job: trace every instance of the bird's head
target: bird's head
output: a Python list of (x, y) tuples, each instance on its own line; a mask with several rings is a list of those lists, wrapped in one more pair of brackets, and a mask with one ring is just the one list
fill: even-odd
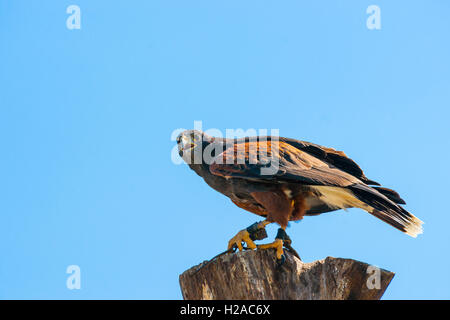
[(213, 138), (207, 135), (203, 132), (198, 130), (187, 130), (178, 135), (176, 140), (178, 147), (179, 154), (188, 164), (193, 163), (194, 157), (201, 160), (202, 154), (205, 146), (212, 142)]

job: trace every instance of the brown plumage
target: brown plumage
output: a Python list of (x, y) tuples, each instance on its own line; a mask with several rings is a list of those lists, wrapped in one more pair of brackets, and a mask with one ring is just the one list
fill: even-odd
[(275, 222), (285, 229), (289, 221), (302, 219), (305, 215), (310, 216), (340, 209), (355, 207), (363, 209), (381, 220), (414, 237), (422, 232), (421, 221), (399, 205), (406, 203), (395, 191), (382, 187), (376, 182), (368, 179), (358, 165), (343, 152), (311, 143), (282, 137), (254, 137), (238, 139), (228, 139), (211, 137), (199, 131), (184, 131), (177, 139), (180, 154), (193, 170), (202, 177), (211, 187), (227, 196), (239, 207), (266, 218), (268, 222)]

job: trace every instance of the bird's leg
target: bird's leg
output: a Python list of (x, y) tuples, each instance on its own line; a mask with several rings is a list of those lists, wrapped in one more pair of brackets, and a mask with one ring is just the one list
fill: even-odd
[[(286, 249), (300, 260), (301, 260), (300, 256), (299, 255), (295, 249), (291, 246), (292, 241), (291, 239), (284, 230), (280, 228), (279, 231), (279, 232), (283, 233), (279, 235), (281, 237), (283, 241), (283, 245)], [(277, 236), (278, 238), (278, 233)], [(280, 231), (281, 230), (283, 231)]]
[(274, 242), (267, 244), (258, 245), (256, 249), (268, 249), (272, 248), (276, 249), (276, 254), (277, 260), (279, 265), (282, 265), (285, 261), (285, 257), (283, 247), (286, 244), (290, 246), (291, 240), (285, 231), (284, 228), (279, 228)]
[(247, 228), (240, 231), (228, 242), (228, 250), (229, 250), (236, 246), (240, 251), (243, 250), (242, 242), (246, 243), (248, 249), (255, 249), (256, 247), (254, 240), (261, 240), (267, 237), (267, 234), (265, 229), (266, 225), (272, 223), (265, 220), (264, 221), (258, 222), (253, 224)]

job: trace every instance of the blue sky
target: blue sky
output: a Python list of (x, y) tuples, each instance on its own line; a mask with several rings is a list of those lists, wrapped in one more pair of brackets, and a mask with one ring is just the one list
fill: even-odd
[[(294, 246), (306, 262), (331, 256), (357, 259), (397, 272), (384, 299), (450, 299), (449, 215), (446, 203), (448, 188), (450, 75), (449, 1), (205, 1), (48, 1), (0, 0), (0, 10), (0, 195), (0, 299), (181, 299), (177, 276), (188, 268), (224, 250), (230, 237), (260, 218), (235, 207), (229, 199), (209, 188), (189, 167), (171, 163), (171, 133), (178, 128), (192, 128), (195, 120), (201, 120), (204, 129), (277, 128), (281, 135), (309, 141), (343, 150), (361, 165), (368, 177), (398, 191), (407, 202), (406, 208), (425, 222), (424, 233), (415, 240), (360, 210), (354, 209), (306, 218), (288, 229)], [(373, 3), (381, 8), (381, 30), (366, 29), (366, 8)], [(66, 289), (66, 267), (77, 264), (81, 269), (81, 290)], [(68, 30), (66, 8), (74, 3), (81, 8), (81, 30)], [(275, 237), (276, 227), (270, 227), (268, 236)]]

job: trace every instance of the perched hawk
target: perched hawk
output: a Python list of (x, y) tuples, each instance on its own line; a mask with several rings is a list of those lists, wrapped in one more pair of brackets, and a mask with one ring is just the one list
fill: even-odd
[[(283, 245), (291, 241), (285, 232), (289, 221), (299, 220), (306, 216), (311, 216), (335, 210), (356, 207), (366, 211), (410, 236), (415, 237), (422, 232), (422, 221), (400, 206), (406, 202), (393, 190), (382, 187), (376, 182), (368, 179), (358, 165), (341, 151), (307, 142), (281, 137), (249, 137), (237, 139), (230, 139), (211, 137), (200, 131), (189, 130), (181, 133), (177, 138), (179, 154), (197, 174), (201, 176), (210, 187), (230, 198), (232, 202), (241, 208), (264, 217), (264, 221), (257, 223), (237, 233), (228, 243), (228, 249), (235, 247), (241, 250), (244, 242), (249, 249), (262, 248), (276, 248), (277, 259), (284, 260)], [(274, 243), (256, 246), (254, 242), (257, 232), (274, 222), (281, 225)]]

